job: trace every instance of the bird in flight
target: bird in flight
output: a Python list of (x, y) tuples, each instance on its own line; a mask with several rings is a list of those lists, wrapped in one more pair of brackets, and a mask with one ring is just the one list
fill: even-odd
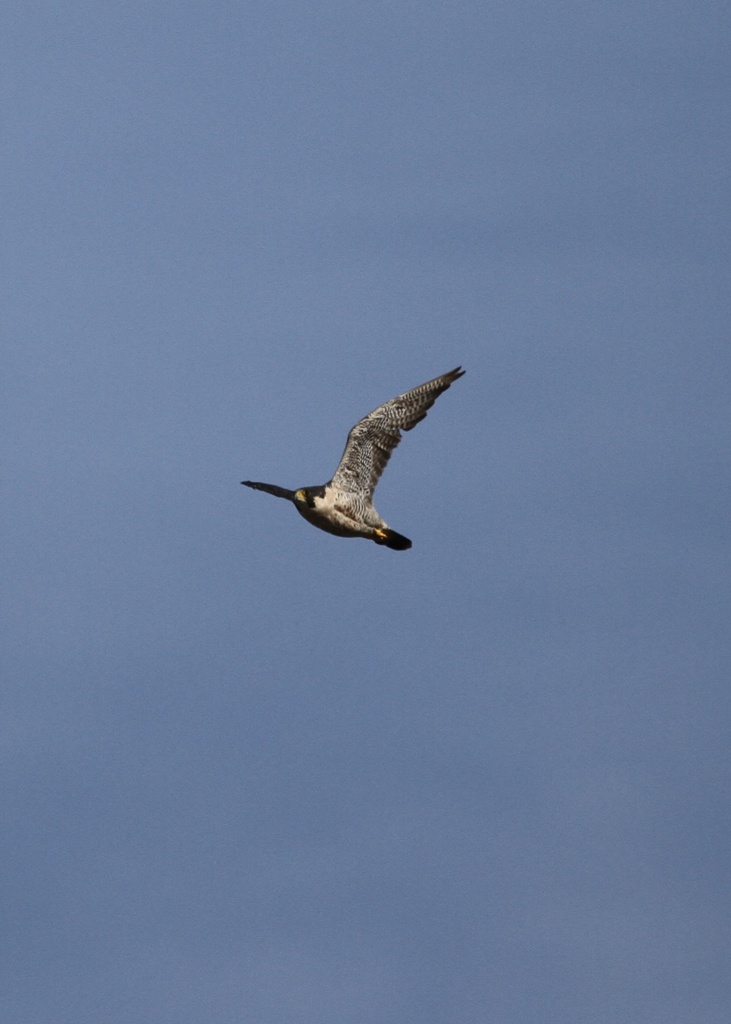
[(337, 536), (366, 538), (395, 550), (407, 550), (413, 545), (410, 540), (388, 527), (373, 505), (373, 493), (391, 455), (401, 440), (401, 431), (410, 430), (423, 419), (438, 397), (466, 372), (459, 367), (402, 394), (381, 405), (358, 422), (350, 431), (342, 458), (331, 480), (324, 485), (303, 487), (293, 491), (269, 484), (242, 480), (243, 485), (292, 501), (300, 514), (314, 526)]

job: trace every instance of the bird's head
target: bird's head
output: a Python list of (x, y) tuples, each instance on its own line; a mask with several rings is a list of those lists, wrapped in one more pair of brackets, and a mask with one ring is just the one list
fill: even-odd
[(299, 510), (305, 508), (310, 509), (315, 509), (315, 499), (324, 497), (325, 490), (324, 486), (311, 486), (297, 489), (294, 493), (293, 498), (295, 505)]
[(298, 488), (294, 494), (294, 500), (296, 505), (300, 506), (313, 507), (313, 500), (311, 490), (308, 488)]

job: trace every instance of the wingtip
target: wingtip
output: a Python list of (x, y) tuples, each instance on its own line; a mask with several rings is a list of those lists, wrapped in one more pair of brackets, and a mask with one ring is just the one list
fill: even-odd
[(256, 490), (261, 491), (288, 500), (293, 500), (295, 492), (275, 485), (252, 481), (241, 481), (242, 484)]

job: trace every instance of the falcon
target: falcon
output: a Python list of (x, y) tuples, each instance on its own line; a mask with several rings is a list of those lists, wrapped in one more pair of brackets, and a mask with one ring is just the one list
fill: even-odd
[(406, 550), (412, 547), (411, 540), (391, 529), (383, 520), (373, 505), (373, 493), (391, 455), (401, 440), (401, 431), (408, 431), (424, 419), (438, 397), (466, 372), (458, 368), (416, 387), (384, 403), (362, 419), (350, 430), (343, 455), (332, 479), (324, 485), (302, 487), (293, 491), (275, 485), (245, 480), (243, 485), (293, 502), (298, 512), (311, 524), (336, 536), (365, 538), (395, 550)]

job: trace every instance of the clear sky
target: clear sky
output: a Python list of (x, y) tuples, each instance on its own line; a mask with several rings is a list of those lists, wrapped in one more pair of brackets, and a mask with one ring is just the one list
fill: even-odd
[[(726, 1024), (731, 1000), (729, 905), (731, 865), (729, 343), (729, 9), (719, 2), (435, 2), (29, 1), (5, 9), (0, 36), (2, 99), (2, 696), (2, 1020), (17, 1024)], [(383, 401), (461, 363), (467, 371), (395, 452), (376, 495), (382, 516), (415, 544), (403, 553), (315, 531), (282, 501), (240, 487), (243, 478), (294, 487), (328, 481), (352, 423)]]

